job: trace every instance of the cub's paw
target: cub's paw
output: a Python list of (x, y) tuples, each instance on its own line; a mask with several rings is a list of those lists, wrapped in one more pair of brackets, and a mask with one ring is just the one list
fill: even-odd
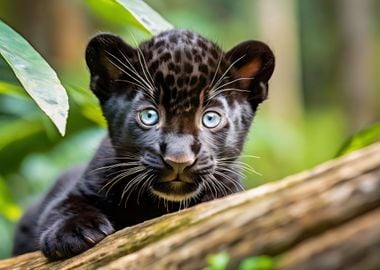
[(47, 258), (54, 260), (66, 258), (70, 257), (83, 252), (90, 248), (107, 236), (115, 231), (108, 219), (104, 215), (98, 214), (100, 215), (86, 215), (78, 217), (78, 216), (67, 219), (62, 219), (58, 220), (50, 227), (42, 233), (40, 240), (40, 249)]

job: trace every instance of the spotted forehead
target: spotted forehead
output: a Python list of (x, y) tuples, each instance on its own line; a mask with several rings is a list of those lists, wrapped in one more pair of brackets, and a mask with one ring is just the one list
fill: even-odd
[(208, 94), (201, 91), (207, 92), (207, 91), (215, 76), (218, 66), (225, 66), (222, 50), (217, 45), (197, 34), (184, 30), (175, 30), (169, 32), (163, 33), (155, 37), (151, 40), (142, 44), (140, 48), (144, 55), (147, 62), (148, 69), (158, 89), (161, 103), (169, 113), (178, 114), (184, 112), (195, 112), (201, 101), (201, 97)]

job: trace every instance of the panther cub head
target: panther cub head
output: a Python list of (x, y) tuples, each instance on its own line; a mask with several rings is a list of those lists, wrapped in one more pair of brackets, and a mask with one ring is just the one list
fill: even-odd
[(139, 185), (158, 197), (171, 201), (180, 201), (191, 200), (208, 193), (213, 198), (240, 190), (240, 168), (238, 160), (246, 136), (258, 106), (267, 96), (268, 82), (274, 70), (274, 56), (269, 47), (262, 42), (250, 40), (239, 44), (227, 52), (223, 52), (216, 44), (195, 33), (184, 30), (171, 30), (160, 34), (134, 48), (118, 37), (110, 34), (101, 34), (91, 39), (86, 52), (86, 59), (91, 75), (91, 88), (99, 100), (106, 119), (112, 144), (118, 156), (128, 159), (126, 163), (132, 171), (125, 183)]

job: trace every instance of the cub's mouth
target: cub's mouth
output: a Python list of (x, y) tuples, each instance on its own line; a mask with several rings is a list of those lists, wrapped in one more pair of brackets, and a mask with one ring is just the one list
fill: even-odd
[(177, 178), (177, 179), (170, 181), (163, 181), (154, 183), (151, 187), (151, 192), (161, 198), (171, 201), (179, 202), (182, 201), (187, 200), (196, 196), (200, 192), (201, 188), (199, 184), (192, 182), (186, 182), (181, 180)]

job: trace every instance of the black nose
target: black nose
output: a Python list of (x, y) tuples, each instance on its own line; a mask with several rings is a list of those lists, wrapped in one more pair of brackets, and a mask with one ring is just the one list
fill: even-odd
[(172, 156), (166, 156), (165, 158), (164, 156), (164, 161), (169, 165), (170, 165), (175, 172), (179, 174), (181, 173), (187, 168), (193, 165), (195, 161), (195, 158), (191, 156), (178, 156), (180, 157)]

